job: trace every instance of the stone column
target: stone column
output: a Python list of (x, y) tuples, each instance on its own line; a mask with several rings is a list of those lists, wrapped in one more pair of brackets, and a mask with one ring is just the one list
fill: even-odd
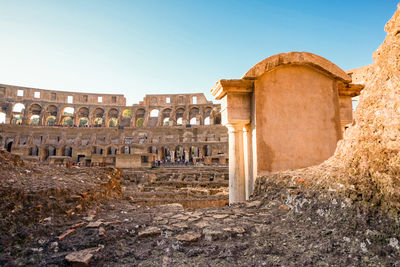
[(243, 132), (244, 123), (229, 123), (225, 125), (228, 127), (229, 141), (229, 203), (242, 202), (246, 201), (245, 172), (243, 146), (243, 138), (244, 130)]
[(245, 162), (244, 160), (245, 174), (245, 182), (246, 200), (248, 200), (250, 195), (253, 193), (254, 184), (253, 169), (253, 156), (252, 141), (251, 124), (248, 124), (244, 125), (244, 154)]

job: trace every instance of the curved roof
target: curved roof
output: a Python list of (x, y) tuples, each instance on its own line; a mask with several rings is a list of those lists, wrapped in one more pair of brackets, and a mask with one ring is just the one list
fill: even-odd
[(274, 55), (265, 59), (258, 63), (249, 70), (241, 79), (255, 79), (263, 74), (272, 70), (279, 66), (291, 64), (298, 65), (306, 65), (312, 67), (321, 71), (335, 78), (343, 81), (347, 83), (351, 82), (351, 77), (346, 74), (343, 70), (336, 65), (330, 61), (322, 57), (312, 53), (304, 52), (291, 52), (287, 53), (282, 53)]

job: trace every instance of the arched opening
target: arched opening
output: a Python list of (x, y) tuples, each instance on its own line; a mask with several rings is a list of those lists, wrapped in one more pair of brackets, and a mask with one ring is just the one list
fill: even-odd
[(32, 146), (34, 147), (30, 147), (29, 154), (31, 156), (38, 156), (38, 147), (36, 146)]
[(108, 126), (111, 127), (117, 127), (118, 125), (118, 119), (116, 118), (111, 118), (109, 121)]
[(25, 105), (21, 103), (17, 103), (13, 106), (13, 110), (12, 111), (16, 113), (23, 113), (25, 109)]
[(88, 126), (89, 124), (89, 119), (87, 117), (83, 117), (79, 119), (79, 126), (84, 127), (84, 126)]
[(190, 119), (190, 124), (193, 125), (198, 125), (198, 119), (196, 117), (192, 117), (194, 118)]
[(103, 149), (99, 147), (93, 147), (92, 152), (94, 154), (98, 155), (102, 155), (103, 153)]
[(12, 124), (21, 125), (23, 121), (23, 116), (21, 115), (14, 115), (11, 121)]
[(48, 146), (46, 149), (46, 151), (47, 157), (54, 156), (56, 156), (56, 148), (53, 146)]
[(56, 124), (56, 117), (54, 116), (49, 116), (47, 119), (46, 125), (48, 126), (52, 126)]
[(203, 148), (203, 155), (206, 156), (211, 156), (212, 154), (211, 147), (208, 145), (204, 145)]
[(132, 115), (132, 110), (130, 109), (124, 109), (122, 113), (122, 117), (125, 118), (130, 118)]
[(182, 146), (178, 145), (177, 147), (176, 145), (175, 152), (175, 160), (183, 163), (185, 159), (184, 154), (184, 150)]
[(81, 107), (80, 109), (79, 107), (78, 114), (77, 112), (78, 117), (89, 117), (89, 109), (86, 107)]
[(0, 112), (0, 124), (5, 124), (6, 120), (6, 114), (4, 112)]
[(189, 113), (189, 118), (191, 126), (192, 125), (199, 125), (198, 114), (199, 116), (200, 110), (197, 108), (195, 107), (191, 109)]
[(143, 109), (139, 109), (136, 111), (135, 120), (135, 126), (138, 127), (142, 127), (144, 122), (145, 110)]
[(63, 113), (62, 114), (66, 116), (73, 116), (74, 114), (74, 108), (72, 107), (66, 107), (63, 109)]
[(42, 110), (42, 107), (38, 104), (32, 104), (31, 106), (30, 104), (29, 111), (29, 115), (40, 115)]
[(108, 147), (107, 152), (108, 155), (116, 155), (117, 153), (117, 149), (111, 146), (112, 147)]
[(185, 110), (182, 108), (178, 108), (178, 110), (177, 108), (175, 112), (176, 116), (176, 119), (177, 125), (183, 125), (183, 118)]
[(6, 146), (6, 150), (11, 153), (12, 149), (13, 141), (9, 141), (11, 142), (8, 142)]
[(172, 110), (168, 108), (162, 111), (162, 125), (165, 126), (169, 126), (170, 124), (170, 114)]
[(190, 162), (191, 162), (195, 161), (193, 160), (199, 157), (199, 151), (198, 147), (192, 146), (191, 145), (190, 152)]
[(137, 128), (138, 127), (142, 127), (144, 122), (144, 119), (143, 118), (139, 118), (136, 123)]
[(103, 121), (104, 111), (102, 108), (96, 108), (93, 112), (93, 122), (92, 124), (96, 127), (101, 127), (103, 125)]
[(123, 154), (130, 154), (130, 147), (129, 146), (125, 146), (121, 148), (123, 149), (122, 150)]
[(94, 121), (94, 126), (97, 127), (98, 127), (102, 126), (103, 122), (103, 119), (101, 118), (95, 118)]
[(40, 121), (40, 119), (39, 115), (32, 115), (29, 120), (29, 125), (35, 126), (39, 125)]
[(153, 109), (150, 113), (150, 117), (155, 118), (156, 116), (157, 118), (159, 114), (159, 110), (155, 109)]
[(204, 125), (210, 125), (210, 117), (206, 117), (204, 120)]
[(67, 126), (73, 126), (74, 123), (72, 118), (68, 116), (66, 117), (64, 117), (62, 121), (62, 125)]
[(72, 147), (68, 146), (65, 146), (64, 149), (64, 154), (63, 152), (64, 156), (72, 157)]
[(169, 118), (164, 118), (163, 122), (163, 126), (169, 126), (170, 123)]

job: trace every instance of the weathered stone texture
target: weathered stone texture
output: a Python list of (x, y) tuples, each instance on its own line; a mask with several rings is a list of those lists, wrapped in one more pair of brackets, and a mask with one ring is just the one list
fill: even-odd
[(400, 196), (399, 188), (400, 164), (400, 41), (400, 6), (385, 28), (387, 36), (382, 44), (373, 55), (374, 63), (368, 66), (350, 71), (354, 83), (364, 83), (365, 87), (360, 96), (360, 100), (355, 113), (355, 124), (347, 130), (343, 141), (339, 142), (332, 164), (342, 167), (358, 183), (370, 184), (372, 187), (376, 186), (389, 202), (393, 200), (397, 202)]

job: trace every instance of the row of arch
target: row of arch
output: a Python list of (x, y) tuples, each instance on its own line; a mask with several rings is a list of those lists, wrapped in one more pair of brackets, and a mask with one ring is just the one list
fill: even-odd
[[(196, 146), (191, 146), (187, 149), (180, 145), (179, 145), (174, 148), (168, 147), (158, 147), (152, 146), (148, 147), (146, 152), (154, 156), (152, 158), (153, 161), (174, 162), (179, 161), (183, 162), (187, 161), (190, 162), (197, 158), (204, 157), (208, 157), (213, 155), (212, 148), (210, 145)], [(97, 146), (92, 146), (91, 153), (95, 155), (102, 155), (131, 154), (131, 147), (127, 146), (123, 146), (119, 148), (112, 146), (105, 148)], [(72, 157), (73, 153), (73, 148), (70, 146), (65, 146), (61, 148), (51, 145), (47, 145), (44, 151), (44, 160), (51, 156), (63, 156)], [(36, 146), (29, 147), (28, 156), (39, 156), (39, 148), (40, 147)], [(5, 144), (5, 147), (8, 152), (12, 152), (13, 141), (12, 141)], [(57, 150), (61, 149), (61, 151), (58, 155)]]
[[(106, 112), (103, 108), (99, 107), (95, 108), (91, 111), (86, 107), (80, 107), (76, 112), (73, 106), (64, 106), (60, 113), (56, 105), (49, 105), (44, 110), (40, 104), (31, 104), (27, 110), (25, 110), (25, 105), (21, 103), (15, 103), (12, 108), (12, 113), (10, 121), (11, 124), (45, 125), (48, 126), (60, 125), (71, 126), (93, 126), (97, 127), (104, 126), (108, 127), (127, 126), (141, 127), (146, 126), (162, 126), (183, 125), (187, 124), (194, 125), (203, 125), (220, 124), (220, 114), (210, 107), (206, 107), (202, 113), (198, 107), (192, 107), (187, 111), (181, 107), (175, 109), (169, 108), (164, 108), (163, 110), (153, 109), (147, 114), (144, 108), (137, 109), (134, 114), (132, 110), (128, 108), (124, 109), (121, 113), (115, 108), (111, 108)], [(0, 123), (6, 123), (6, 114), (0, 111)]]

